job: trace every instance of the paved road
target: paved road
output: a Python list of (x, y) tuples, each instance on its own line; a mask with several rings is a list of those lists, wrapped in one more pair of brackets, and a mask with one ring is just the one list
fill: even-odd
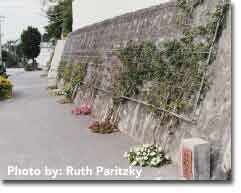
[[(41, 72), (24, 72), (20, 70), (12, 70), (10, 74), (14, 85), (14, 97), (9, 100), (0, 102), (0, 175), (1, 179), (22, 179), (26, 180), (43, 179), (47, 180), (51, 179), (86, 180), (94, 180), (98, 179), (105, 180), (127, 180), (125, 179), (137, 180), (136, 175), (120, 176), (114, 172), (111, 177), (108, 173), (106, 177), (100, 170), (99, 176), (96, 175), (96, 167), (100, 166), (106, 169), (112, 169), (116, 166), (126, 170), (129, 166), (126, 160), (122, 155), (131, 146), (136, 144), (132, 139), (120, 133), (109, 135), (98, 135), (89, 132), (87, 128), (92, 121), (90, 117), (75, 117), (70, 114), (72, 105), (61, 105), (56, 102), (56, 97), (50, 97), (46, 89), (47, 82), (45, 78), (40, 77)], [(146, 180), (151, 180), (160, 177), (160, 179), (175, 179), (175, 175), (171, 178), (169, 177), (176, 173), (173, 166), (162, 169), (152, 168), (145, 168), (142, 173), (139, 179)], [(66, 173), (66, 166), (70, 166), (76, 169), (88, 166), (92, 173), (82, 170), (82, 173), (72, 177), (73, 172)], [(56, 179), (46, 175), (45, 170), (45, 165), (50, 169), (59, 169), (59, 175)], [(25, 176), (24, 172), (31, 174), (30, 168), (40, 169), (41, 174), (36, 170), (34, 176)], [(8, 166), (16, 166), (19, 168), (13, 168), (11, 175), (7, 175), (7, 171)], [(29, 169), (26, 171), (21, 169)]]

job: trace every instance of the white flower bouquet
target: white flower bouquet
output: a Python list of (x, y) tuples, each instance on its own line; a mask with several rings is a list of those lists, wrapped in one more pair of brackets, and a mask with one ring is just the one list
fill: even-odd
[(140, 166), (144, 167), (148, 166), (153, 167), (159, 167), (168, 164), (172, 163), (171, 162), (170, 156), (167, 155), (164, 151), (160, 145), (144, 144), (145, 145), (140, 145), (130, 149), (129, 152), (125, 152), (124, 155), (124, 157), (128, 159), (129, 163), (133, 166)]

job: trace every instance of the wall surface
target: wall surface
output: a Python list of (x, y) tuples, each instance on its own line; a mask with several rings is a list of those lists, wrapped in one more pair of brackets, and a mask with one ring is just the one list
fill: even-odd
[(41, 50), (39, 55), (36, 60), (37, 60), (38, 66), (41, 68), (46, 69), (49, 61), (50, 60), (52, 55), (54, 51), (54, 48), (51, 46), (45, 43), (42, 43), (41, 46)]
[(134, 11), (151, 6), (160, 4), (161, 2), (165, 2), (169, 0), (124, 0), (120, 1), (106, 0), (90, 0), (86, 1), (78, 0), (74, 0), (73, 5), (73, 30), (75, 30), (104, 20), (107, 19), (126, 13)]
[(60, 66), (61, 59), (65, 44), (65, 40), (58, 40), (55, 48), (54, 55), (52, 60), (50, 69), (48, 75), (48, 87), (53, 87), (53, 88), (57, 86), (57, 75), (59, 64)]
[[(159, 127), (161, 121), (144, 106), (130, 101), (121, 105), (118, 112), (120, 116), (119, 127), (121, 131), (132, 137), (140, 143), (151, 143), (155, 141), (161, 143), (167, 140), (170, 153), (174, 162), (179, 163), (180, 157), (180, 144), (183, 139), (193, 137), (200, 137), (210, 142), (212, 147), (212, 159), (211, 163), (212, 169), (212, 179), (224, 179), (226, 170), (231, 168), (231, 15), (228, 24), (222, 35), (218, 45), (218, 51), (217, 60), (210, 67), (208, 72), (210, 85), (209, 90), (205, 98), (199, 107), (195, 117), (199, 120), (195, 123), (189, 123), (182, 121), (177, 128), (173, 128), (174, 135), (169, 136), (170, 130), (166, 127)], [(148, 40), (157, 44), (162, 41), (175, 38), (179, 38), (181, 34), (176, 25), (176, 8), (175, 3), (171, 2), (127, 14), (86, 27), (76, 30), (68, 36), (62, 59), (70, 65), (76, 65), (88, 60), (87, 74), (84, 81), (91, 84), (95, 84), (98, 88), (106, 90), (111, 90), (111, 82), (112, 78), (119, 70), (122, 64), (117, 57), (112, 54), (114, 48), (124, 47), (129, 40), (140, 41)], [(112, 100), (110, 95), (104, 92), (91, 89), (82, 85), (78, 91), (75, 100), (76, 104), (80, 104), (84, 102), (91, 102), (93, 105), (93, 114), (97, 120), (101, 120), (105, 119), (112, 104)], [(203, 4), (194, 12), (194, 24), (206, 23), (206, 16), (207, 12), (214, 8), (219, 1), (217, 0), (205, 0)], [(98, 64), (92, 61), (96, 58), (101, 58)]]

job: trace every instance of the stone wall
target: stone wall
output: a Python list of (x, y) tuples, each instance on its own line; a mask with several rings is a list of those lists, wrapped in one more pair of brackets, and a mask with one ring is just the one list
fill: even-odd
[(159, 4), (162, 2), (170, 1), (168, 0), (124, 0), (120, 1), (106, 0), (90, 0), (86, 1), (83, 5), (83, 0), (74, 0), (73, 3), (73, 30), (76, 30), (84, 27), (113, 17), (119, 15), (134, 11), (155, 5)]
[(80, 57), (87, 56), (96, 55), (96, 52), (107, 51), (112, 49), (125, 46), (129, 40), (141, 41), (148, 40), (153, 41), (157, 43), (165, 39), (172, 38), (176, 37), (178, 34), (175, 22), (176, 14), (176, 8), (174, 3), (166, 3), (146, 9), (141, 10), (137, 12), (130, 13), (111, 19), (77, 30), (70, 34), (67, 40), (64, 53), (64, 59), (67, 60), (69, 59), (74, 60), (80, 60)]
[[(169, 136), (170, 132), (166, 127), (159, 128), (160, 122), (158, 118), (153, 113), (149, 113), (145, 106), (129, 101), (120, 106), (119, 113), (121, 118), (119, 124), (121, 131), (132, 137), (139, 143), (150, 143), (155, 141), (159, 142), (168, 140), (168, 147), (173, 159), (177, 164), (181, 157), (179, 152), (181, 141), (186, 138), (193, 137), (200, 137), (210, 142), (212, 146), (212, 163), (212, 179), (223, 179), (225, 171), (231, 167), (231, 17), (230, 15), (228, 25), (224, 32), (219, 43), (217, 60), (210, 67), (208, 72), (209, 76), (210, 88), (206, 96), (195, 115), (198, 119), (197, 123), (189, 123), (182, 121), (177, 128), (173, 129), (174, 135)], [(157, 44), (162, 41), (175, 38), (179, 38), (181, 34), (176, 25), (176, 7), (174, 2), (170, 2), (132, 13), (127, 14), (86, 27), (73, 32), (68, 37), (62, 58), (66, 62), (70, 65), (80, 64), (84, 61), (88, 61), (87, 74), (84, 81), (87, 83), (95, 82), (96, 87), (106, 90), (111, 90), (111, 80), (112, 76), (118, 70), (121, 63), (117, 57), (112, 55), (113, 49), (125, 46), (129, 40), (140, 41), (148, 40)], [(99, 90), (94, 91), (86, 86), (81, 86), (78, 91), (75, 101), (78, 104), (85, 102), (91, 102), (93, 105), (93, 114), (97, 120), (103, 120), (106, 116), (112, 104), (112, 100), (109, 94)], [(199, 24), (206, 21), (206, 13), (218, 3), (218, 0), (205, 0), (203, 5), (198, 8), (194, 14), (194, 24)], [(92, 62), (98, 57), (99, 62)]]

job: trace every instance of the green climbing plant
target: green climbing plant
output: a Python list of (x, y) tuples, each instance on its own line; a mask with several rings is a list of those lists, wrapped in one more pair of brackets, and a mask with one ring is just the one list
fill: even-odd
[(86, 68), (87, 64), (85, 63), (77, 64), (73, 66), (74, 65), (67, 65), (67, 63), (62, 61), (59, 66), (58, 71), (58, 80), (61, 80), (61, 78), (64, 82), (64, 92), (65, 97), (71, 99), (76, 88), (77, 87), (82, 84), (83, 81), (86, 74)]
[[(215, 7), (214, 11), (209, 14), (208, 21), (206, 25), (197, 26), (191, 27), (191, 25), (187, 26), (185, 22), (181, 21), (182, 19), (191, 18), (195, 8), (203, 2), (202, 0), (198, 1), (188, 0), (177, 0), (177, 24), (183, 27), (183, 36), (179, 39), (163, 42), (159, 45), (149, 42), (138, 43), (130, 41), (125, 48), (119, 50), (118, 55), (123, 65), (119, 78), (113, 81), (113, 97), (114, 103), (118, 104), (123, 100), (120, 100), (121, 96), (131, 97), (143, 95), (145, 101), (157, 107), (161, 107), (177, 113), (191, 113), (196, 94), (203, 85), (202, 94), (208, 87), (208, 81), (206, 80), (202, 83), (206, 68), (207, 58), (211, 58), (209, 65), (215, 60), (216, 49), (210, 50), (218, 40), (223, 30), (228, 9), (228, 4), (220, 5), (220, 4)], [(143, 91), (144, 81), (153, 82), (152, 86)], [(169, 121), (172, 119), (167, 115), (162, 115), (162, 118)], [(214, 35), (218, 32), (217, 36), (213, 43)], [(202, 41), (197, 40), (202, 39)]]

